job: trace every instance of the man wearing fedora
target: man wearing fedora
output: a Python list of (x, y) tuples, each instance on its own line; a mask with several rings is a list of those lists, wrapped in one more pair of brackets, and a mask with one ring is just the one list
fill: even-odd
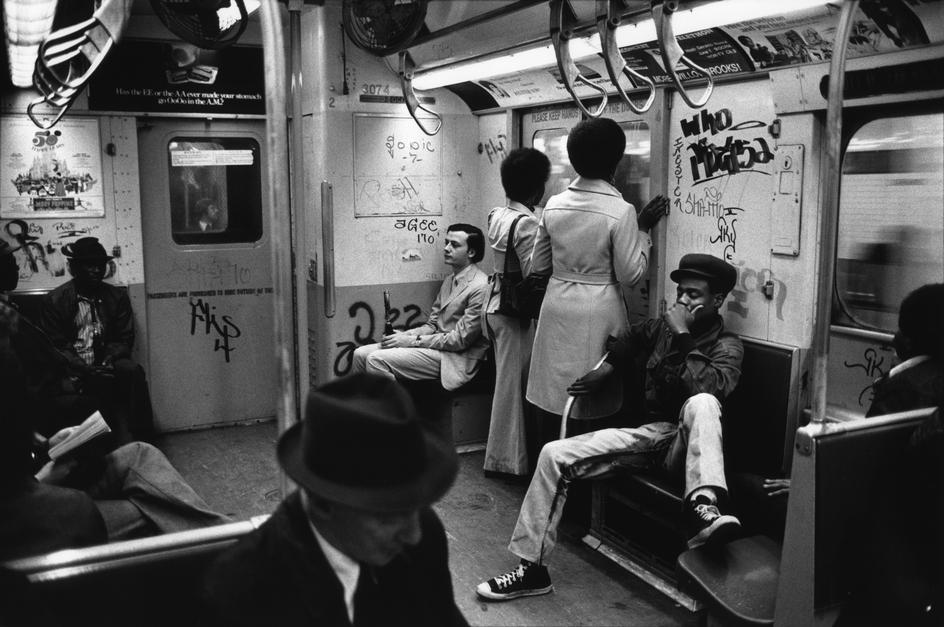
[(209, 622), (222, 625), (323, 625), (327, 626), (410, 625), (446, 626), (467, 624), (454, 602), (445, 532), (430, 505), (446, 493), (457, 474), (457, 460), (452, 444), (433, 434), (419, 419), (408, 393), (393, 379), (368, 373), (358, 373), (328, 383), (310, 393), (305, 419), (287, 430), (278, 441), (278, 459), (284, 471), (299, 485), (263, 525), (222, 556), (209, 569), (204, 583)]
[(131, 359), (134, 336), (132, 308), (126, 290), (103, 282), (111, 258), (96, 237), (84, 237), (62, 247), (73, 279), (46, 294), (41, 309), (40, 324), (54, 345), (67, 360), (80, 388), (85, 388), (103, 401), (102, 413), (121, 443), (150, 438), (153, 432), (153, 421), (147, 385), (143, 369)]
[(735, 334), (725, 331), (719, 309), (738, 278), (736, 269), (721, 259), (705, 254), (686, 254), (669, 277), (678, 284), (676, 301), (661, 317), (633, 325), (623, 336), (607, 341), (608, 357), (600, 367), (585, 374), (568, 387), (568, 393), (577, 397), (592, 394), (618, 369), (627, 381), (644, 372), (644, 394), (639, 407), (630, 408), (630, 427), (604, 429), (548, 443), (541, 451), (536, 470), (521, 507), (508, 549), (521, 560), (514, 570), (479, 584), (476, 590), (484, 599), (503, 600), (551, 592), (553, 588), (546, 564), (553, 547), (570, 481), (603, 476), (620, 467), (660, 466), (685, 480), (684, 499), (689, 548), (728, 540), (739, 531), (740, 522), (733, 516), (720, 513), (719, 505), (727, 495), (722, 447), (721, 404), (738, 383), (744, 346)]

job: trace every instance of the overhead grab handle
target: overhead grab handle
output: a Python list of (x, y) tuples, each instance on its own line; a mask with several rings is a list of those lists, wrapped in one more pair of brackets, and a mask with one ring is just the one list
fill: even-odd
[[(616, 39), (616, 32), (621, 22), (621, 9), (623, 5), (622, 0), (597, 0), (597, 28), (601, 42), (605, 64), (611, 81), (621, 97), (632, 110), (638, 114), (646, 113), (651, 107), (655, 98), (655, 85), (653, 80), (630, 68), (621, 54)], [(643, 85), (648, 86), (649, 94), (647, 99), (641, 107), (636, 105), (620, 84), (620, 74), (627, 76), (634, 88)]]
[[(132, 0), (105, 0), (90, 19), (51, 33), (39, 47), (34, 68), (33, 85), (42, 94), (39, 99), (32, 101), (27, 108), (27, 113), (33, 123), (42, 128), (49, 128), (56, 124), (78, 95), (114, 45), (120, 38), (131, 12)], [(44, 103), (56, 108), (54, 119), (50, 124), (47, 119), (40, 120), (33, 112), (34, 107)]]
[[(651, 8), (652, 18), (655, 24), (661, 56), (667, 72), (681, 97), (691, 108), (700, 108), (708, 102), (713, 89), (713, 78), (709, 72), (689, 59), (677, 41), (672, 24), (672, 14), (678, 9), (678, 0), (651, 0)], [(698, 101), (693, 100), (683, 86), (676, 69), (679, 63), (696, 73), (703, 75), (707, 82), (704, 93)]]
[[(573, 38), (574, 18), (573, 13), (567, 5), (567, 0), (552, 0), (550, 4), (550, 33), (562, 82), (572, 98), (584, 114), (592, 118), (599, 117), (603, 112), (607, 104), (607, 94), (605, 88), (592, 82), (579, 71), (572, 58), (568, 42)], [(578, 81), (599, 92), (602, 99), (598, 107), (592, 111), (585, 106), (575, 91), (575, 85)]]
[[(412, 83), (415, 69), (415, 63), (408, 51), (400, 51), (399, 56), (399, 69), (398, 73), (400, 80), (402, 93), (408, 110), (411, 116), (424, 133), (431, 136), (438, 134), (442, 125), (442, 117), (434, 111), (423, 106), (415, 94)], [(417, 114), (417, 110), (421, 110), (435, 117), (435, 128), (431, 130), (426, 127)]]

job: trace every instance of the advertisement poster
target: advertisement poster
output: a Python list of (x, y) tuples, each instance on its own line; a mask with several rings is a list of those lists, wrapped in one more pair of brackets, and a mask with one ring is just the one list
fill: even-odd
[[(826, 63), (831, 59), (839, 14), (838, 3), (756, 19), (679, 35), (676, 39), (690, 61), (703, 68), (715, 79), (793, 65)], [(938, 0), (861, 0), (854, 17), (848, 44), (848, 57), (853, 58), (941, 42), (944, 38), (944, 13)], [(568, 99), (556, 66), (543, 69), (450, 86), (474, 110), (515, 106), (545, 101), (549, 92)], [(631, 69), (651, 78), (657, 86), (669, 85), (671, 80), (666, 71), (656, 40), (620, 48), (620, 52)], [(613, 92), (602, 56), (579, 59), (578, 70), (591, 81)], [(681, 66), (676, 70), (683, 81), (704, 81), (704, 76)], [(578, 82), (574, 89), (581, 98), (596, 99), (600, 93)], [(696, 96), (701, 93), (703, 84), (693, 83), (691, 90)]]
[(263, 55), (260, 47), (234, 46), (220, 50), (205, 50), (183, 42), (122, 41), (117, 54), (110, 55), (91, 79), (89, 89), (89, 106), (94, 110), (132, 112), (178, 112), (220, 114), (265, 114)]
[(0, 117), (0, 218), (83, 218), (104, 216), (99, 123), (97, 119), (68, 118), (61, 121), (51, 129), (41, 130), (26, 118)]

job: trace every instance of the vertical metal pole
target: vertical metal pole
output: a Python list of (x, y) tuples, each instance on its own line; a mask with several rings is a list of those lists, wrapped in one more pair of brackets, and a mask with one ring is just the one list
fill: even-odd
[(294, 311), (295, 349), (297, 373), (297, 393), (296, 400), (302, 408), (306, 399), (309, 385), (309, 341), (307, 277), (308, 271), (306, 261), (308, 257), (305, 182), (306, 175), (304, 153), (303, 111), (302, 32), (301, 20), (302, 0), (289, 0), (289, 13), (292, 103), (291, 110), (291, 162), (292, 184), (291, 207), (293, 234)]
[(838, 215), (841, 156), (843, 99), (845, 64), (848, 38), (851, 30), (853, 16), (858, 6), (858, 0), (844, 0), (836, 31), (830, 68), (826, 122), (826, 157), (821, 170), (822, 187), (820, 225), (820, 247), (818, 268), (817, 303), (814, 325), (813, 350), (813, 380), (812, 421), (817, 422), (825, 421), (827, 394), (827, 368), (836, 252), (837, 248)]
[[(266, 197), (270, 219), (272, 262), (274, 277), (274, 337), (281, 392), (276, 409), (279, 432), (283, 432), (297, 420), (298, 412), (296, 398), (296, 371), (294, 355), (291, 249), (291, 235), (288, 170), (284, 165), (289, 153), (287, 135), (285, 48), (277, 0), (263, 0), (260, 9), (261, 26), (264, 52), (266, 111), (267, 180)], [(280, 484), (283, 494), (287, 493), (289, 484), (283, 473)]]

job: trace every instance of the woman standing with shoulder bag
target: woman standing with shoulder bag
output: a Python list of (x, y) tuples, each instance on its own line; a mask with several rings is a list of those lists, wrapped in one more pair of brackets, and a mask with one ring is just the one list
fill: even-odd
[[(485, 332), (493, 344), (496, 362), (496, 380), (484, 466), (485, 471), (525, 476), (529, 471), (525, 434), (525, 396), (534, 332), (534, 323), (529, 317), (509, 311), (508, 302), (502, 302), (503, 282), (506, 272), (511, 281), (530, 275), (530, 262), (538, 221), (534, 214), (534, 206), (543, 197), (550, 170), (550, 162), (544, 154), (532, 148), (521, 148), (512, 151), (501, 163), (501, 180), (507, 199), (507, 206), (494, 208), (489, 214), (487, 237), (494, 254), (494, 270), (490, 295), (485, 308)], [(513, 239), (509, 243), (509, 235), (513, 230)]]

